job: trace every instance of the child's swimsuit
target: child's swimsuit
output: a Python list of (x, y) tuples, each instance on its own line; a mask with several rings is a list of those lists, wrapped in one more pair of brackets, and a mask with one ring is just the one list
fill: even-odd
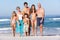
[(28, 32), (28, 28), (30, 26), (26, 23), (24, 23), (24, 32)]

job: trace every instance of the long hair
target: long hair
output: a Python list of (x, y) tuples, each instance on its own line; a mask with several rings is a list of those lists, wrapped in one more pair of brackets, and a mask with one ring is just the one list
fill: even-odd
[[(17, 16), (16, 12), (14, 10), (12, 13), (12, 20), (14, 16)], [(13, 15), (14, 14), (16, 15)]]
[(34, 4), (33, 3), (30, 9), (30, 13), (32, 13), (33, 11), (32, 6), (34, 6), (34, 14), (35, 12), (36, 14), (36, 9)]

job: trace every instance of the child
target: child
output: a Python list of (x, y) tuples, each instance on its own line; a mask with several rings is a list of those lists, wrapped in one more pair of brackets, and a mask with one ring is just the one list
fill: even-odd
[(28, 14), (25, 13), (24, 16), (24, 20), (23, 18), (24, 22), (24, 32), (27, 37), (28, 35), (28, 34), (29, 22)]
[(13, 36), (15, 36), (15, 32), (16, 22), (17, 16), (15, 11), (13, 11), (11, 19), (11, 23), (13, 34)]

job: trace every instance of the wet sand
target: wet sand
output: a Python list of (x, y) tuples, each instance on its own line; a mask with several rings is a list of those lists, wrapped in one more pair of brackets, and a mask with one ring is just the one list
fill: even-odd
[(2, 33), (4, 34), (0, 34), (0, 40), (60, 40), (60, 36), (29, 36), (25, 37), (27, 36), (22, 36), (20, 37), (19, 33), (18, 35), (17, 33), (15, 37), (12, 36), (12, 33), (6, 33), (8, 34)]

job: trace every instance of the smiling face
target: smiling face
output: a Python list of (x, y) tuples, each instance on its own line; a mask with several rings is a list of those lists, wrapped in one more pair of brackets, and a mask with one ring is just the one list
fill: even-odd
[(25, 13), (24, 16), (26, 18), (28, 18), (28, 14)]
[(17, 12), (18, 11), (21, 9), (17, 8)]
[(20, 7), (17, 7), (16, 10), (19, 11), (20, 11)]
[(34, 6), (32, 6), (33, 11), (34, 10)]
[(25, 18), (27, 18), (27, 15), (25, 15)]
[(33, 3), (30, 10), (31, 13), (35, 12), (33, 13), (37, 12), (36, 11), (35, 5)]
[(24, 2), (24, 6), (27, 8), (28, 7), (28, 3), (26, 2)]
[(24, 5), (27, 9), (28, 5), (27, 4)]

